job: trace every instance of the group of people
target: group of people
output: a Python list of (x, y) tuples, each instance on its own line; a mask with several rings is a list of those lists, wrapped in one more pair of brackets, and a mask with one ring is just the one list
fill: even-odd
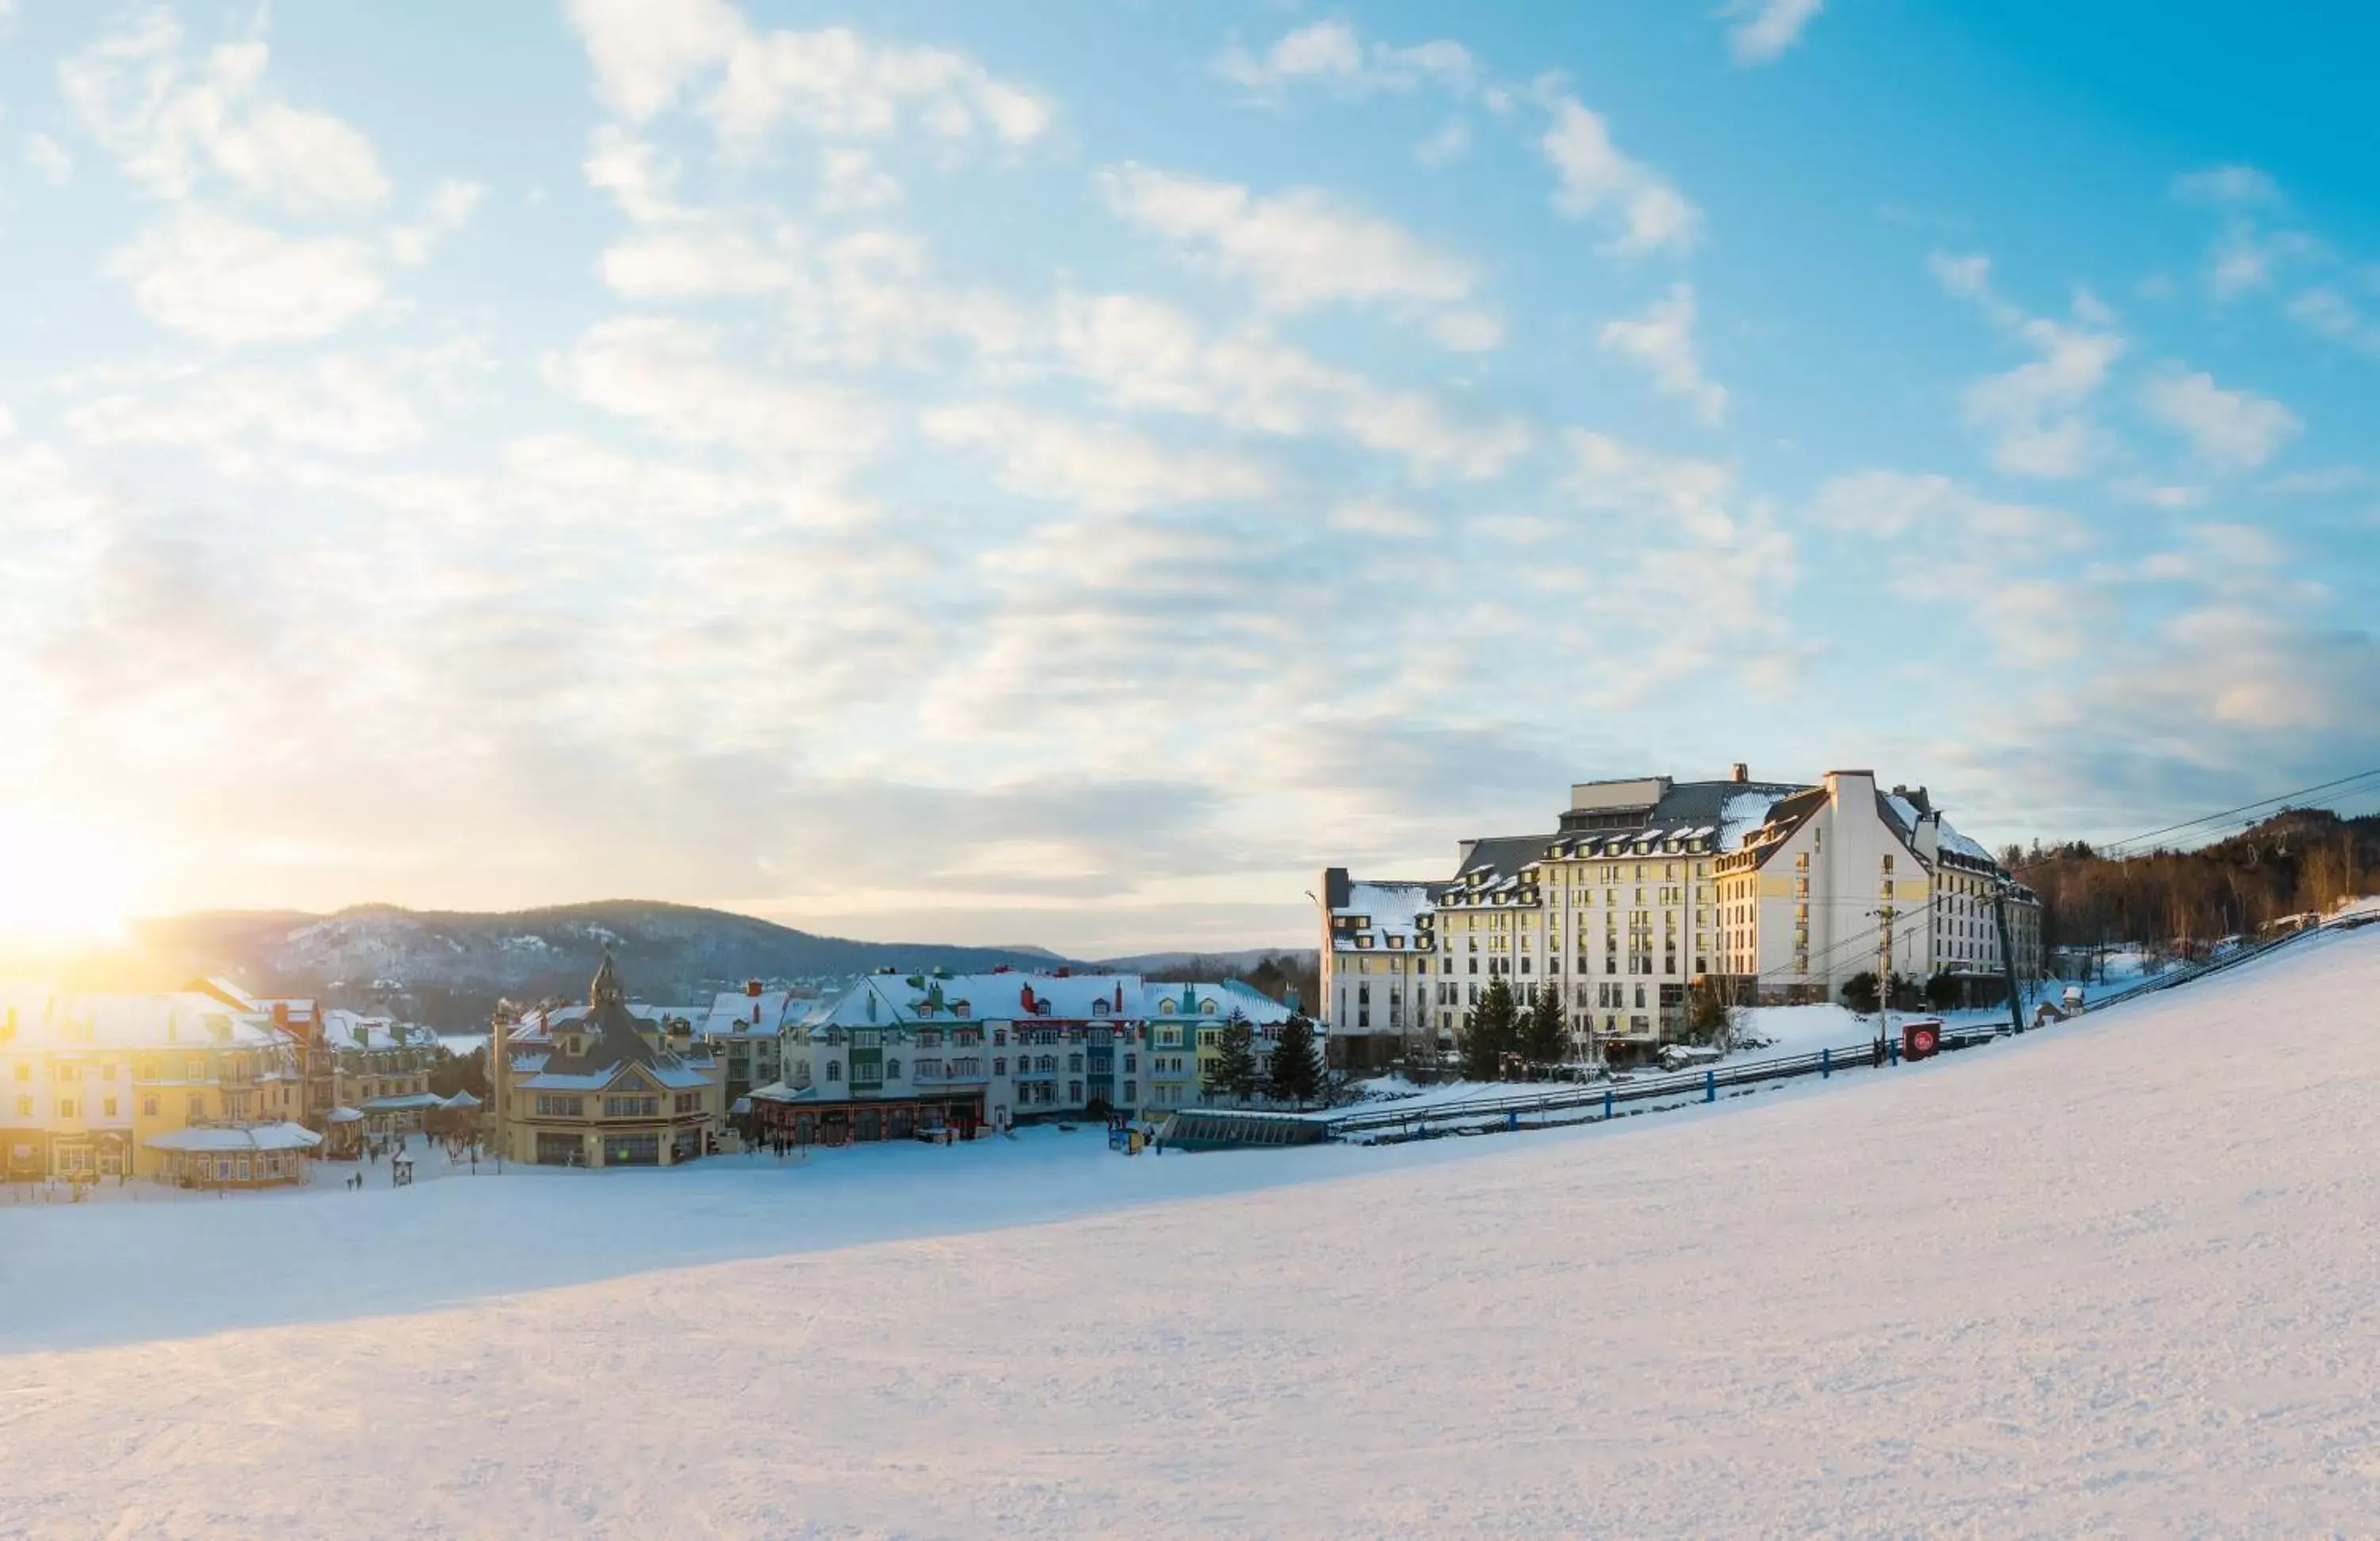
[[(365, 1163), (376, 1166), (382, 1156), (390, 1158), (392, 1186), (410, 1185), (413, 1161), (409, 1147), (409, 1135), (399, 1133), (392, 1135), (364, 1139), (358, 1155)], [(476, 1176), (480, 1152), (479, 1140), (473, 1135), (429, 1133), (424, 1137), (443, 1151), (451, 1164), (466, 1164)], [(343, 1181), (343, 1186), (356, 1191), (365, 1186), (365, 1174), (360, 1165)]]

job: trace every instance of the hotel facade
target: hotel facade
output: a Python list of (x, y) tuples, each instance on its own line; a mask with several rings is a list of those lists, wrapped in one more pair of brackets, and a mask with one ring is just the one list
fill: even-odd
[(1323, 1022), (1334, 1063), (1361, 1070), (1451, 1050), (1487, 985), (1500, 977), (1524, 1002), (1550, 990), (1563, 1003), (1578, 1059), (1636, 1062), (1683, 1033), (1697, 986), (1733, 1004), (1833, 1000), (1852, 977), (1876, 969), (1888, 930), (1896, 972), (1922, 980), (1949, 973), (1970, 999), (2006, 989), (1998, 933), (2003, 899), (2020, 980), (2040, 977), (2039, 902), (1977, 845), (1952, 831), (1921, 788), (1880, 793), (1868, 770), (1830, 771), (1820, 784), (1755, 783), (1742, 764), (1725, 780), (1682, 783), (1664, 776), (1576, 783), (1552, 833), (1463, 841), (1452, 877), (1440, 880), (1364, 880), (1330, 868), (1321, 881)]

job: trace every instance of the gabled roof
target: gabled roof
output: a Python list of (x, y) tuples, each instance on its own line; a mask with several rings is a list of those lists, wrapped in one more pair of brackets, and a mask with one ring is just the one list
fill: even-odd
[(640, 1029), (638, 1017), (628, 1006), (608, 948), (590, 987), (589, 1007), (571, 1030), (592, 1037), (576, 1055), (559, 1043), (547, 1053), (538, 1078), (559, 1076), (580, 1080), (593, 1077), (606, 1082), (618, 1068), (630, 1064), (674, 1071), (688, 1068), (680, 1056), (649, 1043)]

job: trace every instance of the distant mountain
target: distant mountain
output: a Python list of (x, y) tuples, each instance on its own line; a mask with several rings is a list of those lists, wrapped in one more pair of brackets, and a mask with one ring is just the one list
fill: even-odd
[(837, 984), (886, 965), (909, 970), (942, 966), (956, 971), (1049, 967), (1065, 961), (1041, 949), (870, 942), (820, 936), (746, 916), (699, 907), (632, 901), (610, 901), (506, 913), (431, 912), (367, 904), (323, 916), (289, 912), (206, 912), (139, 922), (128, 954), (88, 965), (126, 984), (164, 989), (200, 976), (227, 976), (254, 994), (310, 994), (338, 1005), (391, 1007), (445, 1032), (481, 1027), (499, 997), (518, 1001), (581, 995), (607, 945), (632, 995), (657, 1003), (701, 1003), (754, 977), (774, 983)]
[(1212, 965), (1217, 973), (1234, 974), (1254, 968), (1269, 959), (1281, 959), (1308, 969), (1318, 966), (1318, 955), (1315, 949), (1278, 948), (1255, 948), (1221, 953), (1204, 953), (1188, 951), (1160, 952), (1099, 960), (1093, 966), (1109, 972), (1141, 973), (1179, 970), (1193, 965)]

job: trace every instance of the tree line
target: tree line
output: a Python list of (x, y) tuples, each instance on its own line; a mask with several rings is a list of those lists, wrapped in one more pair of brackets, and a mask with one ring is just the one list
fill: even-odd
[(2330, 910), (2339, 902), (2380, 887), (2380, 814), (2346, 819), (2330, 810), (2289, 808), (2234, 836), (2192, 850), (2109, 857), (2082, 842), (2006, 849), (2001, 859), (2042, 899), (2044, 943), (2048, 947), (2138, 944), (2155, 947), (2184, 946), (2257, 931), (2286, 916)]

